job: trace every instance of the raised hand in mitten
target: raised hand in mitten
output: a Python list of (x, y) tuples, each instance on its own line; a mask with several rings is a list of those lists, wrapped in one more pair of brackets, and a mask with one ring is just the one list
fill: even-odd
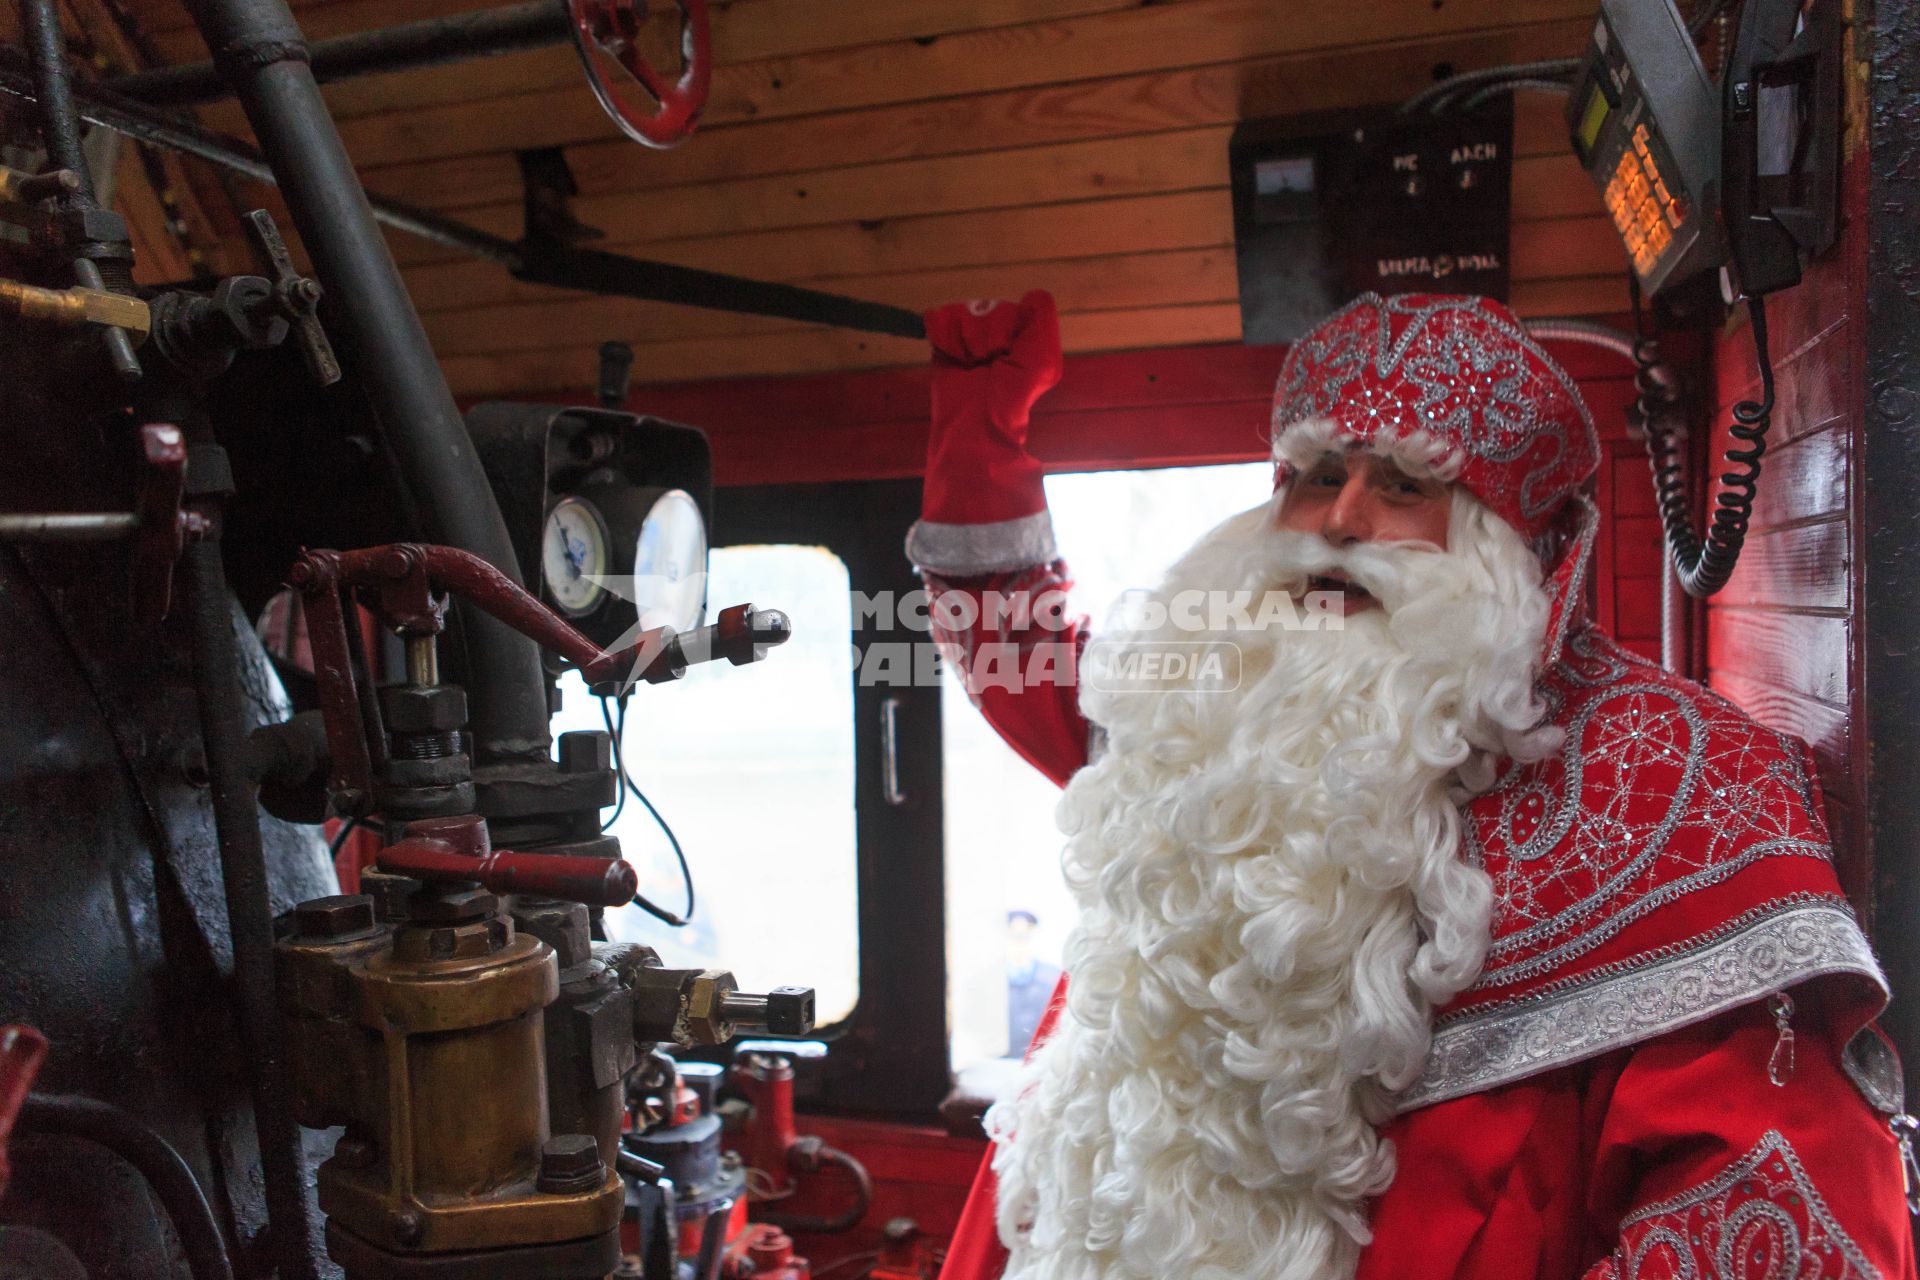
[(1058, 382), (1063, 369), (1055, 302), (1045, 291), (1033, 291), (1016, 304), (1001, 301), (952, 304), (927, 313), (928, 336), (933, 345), (932, 419), (922, 519), (909, 541), (909, 555), (925, 567), (949, 573), (980, 573), (1045, 562), (1053, 557), (1052, 531), (1046, 517), (1041, 467), (1026, 449), (1031, 410), (1039, 397)]

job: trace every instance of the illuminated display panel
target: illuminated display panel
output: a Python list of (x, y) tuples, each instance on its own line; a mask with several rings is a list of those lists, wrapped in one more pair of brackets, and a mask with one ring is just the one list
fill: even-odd
[(1605, 204), (1632, 258), (1636, 274), (1649, 279), (1664, 253), (1674, 244), (1674, 233), (1684, 225), (1688, 210), (1685, 202), (1672, 195), (1652, 148), (1647, 124), (1641, 123), (1634, 128), (1631, 147), (1624, 150), (1603, 192)]
[(1583, 160), (1591, 153), (1605, 124), (1611, 108), (1603, 92), (1597, 85), (1590, 92), (1576, 135), (1578, 139)]

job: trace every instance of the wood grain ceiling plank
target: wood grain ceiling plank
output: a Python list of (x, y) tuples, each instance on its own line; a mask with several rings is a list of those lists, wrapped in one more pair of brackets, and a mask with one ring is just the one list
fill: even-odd
[[(923, 340), (874, 336), (827, 329), (810, 329), (775, 335), (688, 340), (647, 344), (636, 352), (635, 378), (659, 382), (917, 365), (925, 362), (927, 348)], [(1146, 348), (1235, 340), (1239, 334), (1239, 313), (1235, 305), (1207, 305), (1062, 316), (1062, 346), (1069, 352)], [(458, 396), (469, 397), (587, 389), (593, 384), (599, 359), (594, 348), (453, 357), (441, 362)]]
[[(1052, 292), (1063, 314), (1232, 301), (1238, 296), (1232, 249), (1223, 248), (989, 266), (888, 276), (819, 280), (818, 287), (919, 311), (958, 298), (1013, 297), (1036, 287)], [(792, 321), (615, 298), (595, 298), (555, 303), (472, 308), (430, 314), (425, 319), (436, 352), (445, 356), (591, 343), (617, 338), (643, 343), (668, 339), (778, 332), (806, 327)]]
[[(1231, 245), (1233, 232), (1229, 203), (1222, 192), (1211, 190), (913, 218), (892, 218), (808, 228), (615, 247), (683, 265), (732, 272), (758, 278), (802, 281), (1088, 256), (1097, 256)], [(589, 296), (518, 282), (494, 264), (466, 260), (416, 267), (406, 272), (407, 284), (421, 310)]]
[[(1124, 195), (1226, 187), (1228, 127), (1034, 148), (1013, 152), (904, 161), (784, 177), (749, 179), (673, 189), (645, 196), (623, 194), (575, 200), (577, 219), (606, 233), (609, 242), (625, 244), (844, 222), (1015, 207)], [(495, 234), (515, 239), (521, 232), (522, 206), (517, 195), (508, 202), (462, 211), (462, 219)], [(409, 263), (448, 258), (449, 250), (418, 240), (400, 249)]]
[[(605, 233), (608, 243), (639, 246), (659, 241), (799, 227), (1068, 202), (1114, 196), (1202, 189), (1226, 191), (1228, 128), (1222, 126), (1191, 131), (1034, 148), (1013, 152), (907, 161), (783, 177), (749, 179), (673, 189), (644, 196), (599, 196), (574, 202), (578, 220)], [(1512, 208), (1515, 221), (1594, 214), (1600, 201), (1572, 153), (1561, 155), (1520, 158), (1514, 163)], [(494, 234), (515, 239), (521, 232), (522, 208), (518, 199), (462, 212), (462, 219)], [(443, 247), (409, 237), (394, 238), (396, 255), (406, 266), (446, 260), (458, 255)]]
[[(1402, 40), (1591, 16), (1589, 0), (1458, 0), (1436, 7), (1428, 0), (1379, 0), (1367, 5), (1278, 5), (1269, 0), (1186, 0), (1065, 20), (967, 32), (926, 43), (903, 41), (717, 69), (705, 118), (709, 125), (807, 115), (1286, 55), (1374, 43), (1384, 31)], [(342, 122), (350, 151), (361, 165), (374, 166), (485, 151), (556, 145), (612, 136), (611, 129), (574, 72), (548, 89), (431, 106), (397, 100), (368, 107), (373, 114)], [(542, 54), (494, 60), (484, 77), (458, 66), (387, 78), (394, 86), (458, 71), (467, 97), (500, 87), (502, 69)]]
[[(1412, 84), (1426, 83), (1434, 65), (1479, 66), (1559, 55), (1582, 40), (1590, 24), (1562, 22), (1489, 33), (1372, 47), (1367, 50), (1186, 69), (852, 111), (828, 116), (710, 128), (671, 152), (648, 151), (623, 139), (574, 145), (567, 158), (582, 193), (590, 195), (804, 171), (828, 159), (837, 166), (999, 150), (1104, 137), (1133, 135), (1394, 101)], [(402, 200), (442, 210), (485, 204), (519, 188), (518, 164), (508, 152), (490, 152), (366, 170), (367, 186)], [(1519, 99), (1514, 142), (1518, 154), (1538, 154), (1567, 147), (1561, 99), (1531, 93)]]

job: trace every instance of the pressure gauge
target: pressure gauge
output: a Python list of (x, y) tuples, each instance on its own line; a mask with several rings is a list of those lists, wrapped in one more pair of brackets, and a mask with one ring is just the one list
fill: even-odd
[(545, 587), (552, 602), (570, 617), (580, 617), (597, 610), (607, 593), (600, 579), (612, 572), (609, 534), (604, 519), (593, 504), (577, 496), (565, 497), (553, 505), (546, 518), (542, 541), (542, 568)]
[(641, 521), (634, 559), (634, 598), (642, 628), (665, 626), (688, 632), (702, 624), (705, 606), (708, 541), (705, 523), (697, 501), (683, 489), (641, 491), (651, 500)]

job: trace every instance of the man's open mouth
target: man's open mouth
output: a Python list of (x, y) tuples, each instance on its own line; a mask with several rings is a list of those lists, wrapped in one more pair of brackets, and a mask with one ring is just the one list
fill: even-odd
[(1307, 583), (1309, 591), (1329, 592), (1341, 594), (1349, 606), (1373, 603), (1376, 598), (1365, 588), (1336, 572), (1309, 576)]

